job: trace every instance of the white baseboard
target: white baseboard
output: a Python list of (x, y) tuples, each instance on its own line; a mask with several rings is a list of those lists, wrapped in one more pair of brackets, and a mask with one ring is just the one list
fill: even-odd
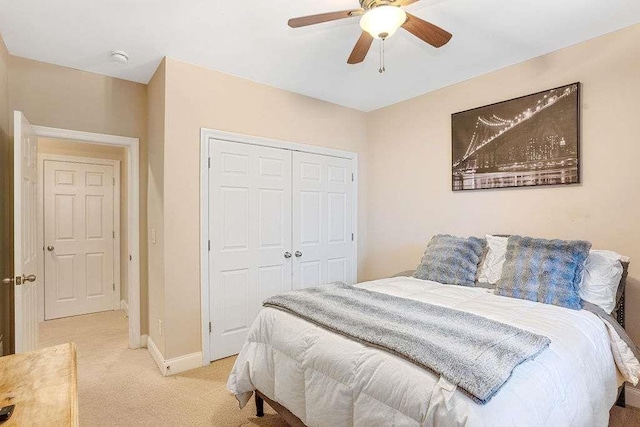
[(165, 361), (167, 371), (167, 375), (171, 375), (183, 372), (202, 367), (202, 352), (197, 352), (189, 354), (170, 359)]
[(120, 305), (120, 309), (124, 311), (127, 317), (129, 316), (129, 307), (127, 301), (123, 300), (121, 300)]
[(164, 357), (151, 338), (148, 335), (147, 342), (147, 348), (150, 354), (163, 375), (166, 376), (166, 369), (164, 365), (165, 361), (164, 362)]
[(164, 359), (164, 357), (150, 337), (147, 337), (147, 346), (148, 350), (161, 372), (163, 376), (168, 376), (194, 369), (202, 366), (202, 352), (199, 352), (185, 355), (170, 359)]
[(631, 385), (627, 384), (625, 387), (625, 404), (629, 406), (634, 406), (632, 407), (640, 408), (640, 389), (636, 388)]

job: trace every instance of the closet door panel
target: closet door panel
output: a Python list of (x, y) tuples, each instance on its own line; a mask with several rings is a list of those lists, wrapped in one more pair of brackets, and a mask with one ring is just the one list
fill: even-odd
[(209, 174), (209, 232), (211, 241), (210, 262), (210, 319), (212, 323), (211, 342), (211, 356), (213, 360), (237, 354), (245, 341), (248, 330), (261, 308), (262, 301), (270, 296), (290, 290), (292, 281), (291, 258), (285, 258), (284, 253), (291, 251), (291, 151), (217, 140), (210, 143), (211, 167)]
[(352, 164), (351, 160), (307, 153), (293, 152), (293, 240), (294, 258), (293, 267), (293, 288), (297, 289), (321, 285), (338, 281), (353, 284), (353, 243), (352, 239), (353, 227), (352, 221), (353, 199)]

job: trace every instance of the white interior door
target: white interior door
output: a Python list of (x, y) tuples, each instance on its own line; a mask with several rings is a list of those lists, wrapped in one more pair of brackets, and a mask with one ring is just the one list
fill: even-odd
[(352, 161), (346, 159), (309, 153), (295, 152), (293, 156), (293, 244), (294, 252), (293, 275), (293, 289), (297, 289), (323, 285), (339, 281), (350, 284), (354, 282), (354, 258), (353, 245), (354, 233), (352, 216), (353, 208), (353, 190)]
[(291, 152), (287, 150), (214, 140), (210, 144), (209, 197), (209, 232), (210, 240), (209, 267), (211, 354), (213, 360), (237, 354), (245, 341), (248, 329), (260, 310), (262, 301), (268, 297), (291, 289), (291, 186)]
[(14, 111), (14, 237), (15, 277), (13, 282), (15, 299), (15, 352), (18, 353), (35, 350), (38, 344), (37, 300), (36, 274), (37, 270), (37, 231), (36, 227), (37, 209), (37, 136), (28, 121), (20, 111)]
[(115, 283), (114, 278), (114, 249), (115, 235), (114, 212), (114, 166), (106, 165), (46, 160), (44, 164), (44, 194), (45, 320), (110, 310), (114, 307)]

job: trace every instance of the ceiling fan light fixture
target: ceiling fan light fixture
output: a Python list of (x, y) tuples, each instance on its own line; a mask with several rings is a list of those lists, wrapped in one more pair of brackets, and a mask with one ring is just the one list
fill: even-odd
[(360, 20), (360, 25), (363, 30), (367, 32), (373, 37), (379, 39), (385, 39), (393, 35), (397, 30), (401, 26), (405, 23), (407, 16), (403, 9), (397, 6), (385, 5), (381, 5), (367, 11)]

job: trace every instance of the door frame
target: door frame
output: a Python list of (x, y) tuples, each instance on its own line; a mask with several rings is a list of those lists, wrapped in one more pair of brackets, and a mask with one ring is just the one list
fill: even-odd
[(353, 229), (356, 230), (353, 242), (352, 255), (354, 260), (353, 267), (353, 276), (357, 284), (359, 226), (358, 221), (358, 153), (317, 146), (229, 132), (205, 128), (201, 128), (200, 155), (200, 256), (201, 298), (202, 344), (202, 365), (206, 366), (211, 363), (210, 352), (209, 262), (209, 229), (208, 225), (209, 211), (209, 140), (217, 140), (261, 146), (335, 157), (351, 160), (353, 169), (353, 202), (352, 219)]
[(120, 160), (106, 159), (44, 153), (38, 153), (37, 160), (38, 175), (37, 192), (37, 217), (38, 221), (37, 238), (38, 246), (44, 249), (38, 252), (38, 277), (42, 278), (38, 283), (38, 318), (39, 322), (45, 321), (45, 291), (46, 273), (44, 251), (45, 211), (44, 200), (45, 181), (44, 166), (45, 161), (51, 161), (112, 166), (115, 180), (113, 197), (114, 237), (113, 257), (114, 287), (114, 300), (112, 304), (113, 310), (119, 310), (121, 306), (121, 285), (120, 234), (121, 230), (120, 205), (120, 187), (121, 183), (120, 176)]
[(141, 308), (140, 285), (140, 232), (139, 228), (140, 216), (140, 203), (139, 199), (140, 189), (140, 165), (139, 138), (103, 134), (40, 126), (32, 126), (38, 137), (61, 139), (84, 143), (124, 147), (126, 152), (127, 168), (128, 199), (127, 204), (128, 213), (127, 217), (128, 221), (128, 251), (129, 255), (128, 278), (129, 334), (129, 348), (135, 349), (141, 347), (140, 314)]

